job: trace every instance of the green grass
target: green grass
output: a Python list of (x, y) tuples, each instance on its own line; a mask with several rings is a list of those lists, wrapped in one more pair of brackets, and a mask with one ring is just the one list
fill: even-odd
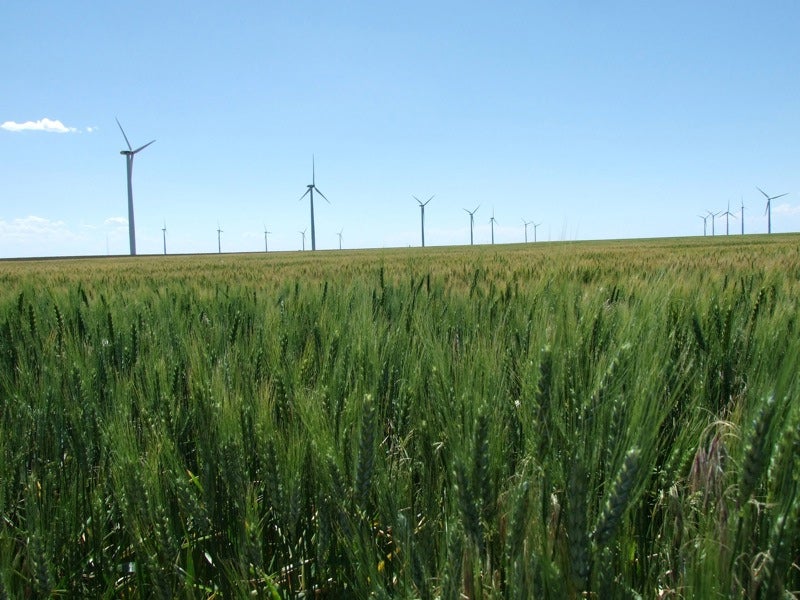
[(4, 262), (0, 273), (0, 597), (300, 597), (519, 598), (779, 597), (800, 590), (800, 497), (800, 416), (798, 412), (800, 237), (788, 235), (377, 251)]

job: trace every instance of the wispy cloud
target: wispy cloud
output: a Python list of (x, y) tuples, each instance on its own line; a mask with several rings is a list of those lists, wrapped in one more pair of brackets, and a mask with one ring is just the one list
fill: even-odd
[(781, 203), (781, 204), (773, 208), (773, 213), (781, 215), (800, 215), (800, 205), (793, 205), (786, 203)]
[(43, 236), (55, 236), (61, 238), (75, 238), (74, 234), (69, 230), (65, 222), (58, 220), (56, 221), (32, 215), (22, 218), (18, 218), (8, 221), (0, 220), (0, 235), (6, 238), (11, 239), (20, 240)]
[(104, 226), (123, 226), (127, 227), (128, 223), (127, 218), (121, 217), (111, 217), (104, 220)]
[[(13, 132), (28, 131), (40, 131), (56, 133), (79, 133), (80, 129), (65, 126), (60, 120), (53, 120), (46, 118), (35, 121), (28, 121), (21, 123), (9, 121), (0, 124), (0, 129)], [(88, 131), (91, 132), (93, 128), (89, 128)]]

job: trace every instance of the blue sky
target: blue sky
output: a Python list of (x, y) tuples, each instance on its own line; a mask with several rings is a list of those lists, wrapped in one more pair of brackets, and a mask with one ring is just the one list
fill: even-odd
[[(263, 251), (265, 223), (271, 250), (300, 250), (302, 230), (309, 227), (309, 201), (298, 201), (310, 182), (312, 154), (316, 156), (316, 182), (331, 204), (315, 199), (317, 248), (337, 248), (340, 229), (344, 248), (420, 245), (419, 209), (412, 196), (436, 198), (426, 207), (426, 245), (469, 244), (469, 210), (481, 205), (475, 216), (475, 243), (490, 243), (489, 219), (494, 210), (496, 243), (523, 242), (523, 219), (538, 222), (538, 241), (702, 235), (705, 210), (738, 212), (743, 200), (746, 233), (766, 232), (765, 202), (756, 185), (773, 194), (790, 193), (772, 204), (773, 232), (800, 231), (800, 105), (797, 101), (800, 3), (792, 2), (401, 2), (119, 2), (5, 1), (0, 11), (4, 25), (0, 43), (0, 257), (128, 253), (124, 142), (114, 120), (118, 117), (134, 147), (158, 140), (135, 157), (133, 178), (138, 253), (162, 252), (162, 224), (166, 223), (168, 252), (216, 252), (218, 223), (224, 251)], [(725, 220), (716, 220), (716, 234), (725, 232)]]

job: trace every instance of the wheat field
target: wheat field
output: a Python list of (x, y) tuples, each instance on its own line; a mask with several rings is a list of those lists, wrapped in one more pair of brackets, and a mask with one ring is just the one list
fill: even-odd
[(800, 596), (800, 422), (797, 375), (800, 352), (800, 235), (777, 235), (393, 250), (0, 262), (0, 597), (245, 598), (776, 598)]

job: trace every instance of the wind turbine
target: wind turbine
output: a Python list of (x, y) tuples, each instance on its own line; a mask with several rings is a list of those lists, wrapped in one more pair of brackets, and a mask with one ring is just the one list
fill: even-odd
[(704, 224), (704, 238), (707, 234), (707, 223), (708, 215), (698, 215), (698, 217), (702, 219)]
[(543, 223), (534, 223), (534, 241), (536, 244), (537, 240), (537, 232), (536, 234), (538, 227)]
[(132, 186), (132, 173), (134, 156), (156, 141), (154, 140), (134, 150), (131, 145), (119, 121), (115, 118), (125, 140), (128, 150), (123, 150), (119, 152), (126, 157), (127, 173), (128, 211), (129, 236), (130, 244), (130, 254), (134, 257), (136, 254), (135, 225), (134, 216)]
[(330, 204), (329, 200), (325, 196), (315, 185), (315, 174), (314, 157), (312, 154), (312, 184), (307, 185), (307, 190), (299, 200), (302, 200), (306, 195), (310, 195), (310, 209), (311, 231), (311, 235), (312, 251), (315, 250), (315, 231), (314, 208), (314, 191), (316, 190), (323, 199)]
[(343, 229), (337, 233), (339, 240), (339, 250), (343, 249), (342, 248), (342, 235)]
[(715, 221), (716, 217), (722, 214), (721, 212), (715, 213), (710, 212), (712, 211), (706, 211), (708, 212), (708, 216), (712, 219), (712, 237), (715, 236)]
[(307, 228), (299, 232), (301, 234), (302, 238), (302, 250), (305, 251), (305, 237), (307, 229)]
[(163, 242), (163, 252), (165, 256), (167, 254), (166, 245), (166, 233), (167, 231), (165, 222), (164, 220), (164, 224), (162, 228)]
[(766, 206), (765, 213), (768, 217), (768, 234), (771, 234), (771, 201), (778, 198), (788, 195), (788, 193), (784, 193), (779, 195), (770, 197), (766, 192), (757, 187), (758, 190), (764, 195), (767, 200)]
[(217, 231), (218, 235), (218, 253), (222, 254), (221, 253), (221, 234), (223, 231), (218, 222), (218, 227)]
[(424, 216), (425, 206), (434, 198), (433, 194), (427, 201), (423, 202), (419, 200), (416, 196), (411, 196), (419, 203), (421, 212), (421, 237), (422, 247), (425, 247), (424, 222)]
[(272, 233), (267, 230), (266, 225), (264, 225), (264, 234), (265, 248), (265, 252), (268, 252), (268, 234)]
[(743, 203), (743, 198), (742, 196), (741, 203), (741, 209), (740, 213), (741, 223), (741, 235), (744, 235), (744, 211), (745, 207)]
[(494, 245), (494, 225), (496, 221), (495, 217), (494, 216), (494, 210), (490, 219), (491, 229), (491, 244)]
[(527, 231), (529, 225), (533, 223), (533, 221), (528, 222), (523, 219), (525, 218), (521, 219), (524, 225), (524, 235), (525, 243), (527, 243), (528, 242)]
[(469, 214), (470, 218), (470, 245), (473, 245), (473, 231), (474, 219), (474, 215), (477, 211), (479, 209), (480, 205), (479, 205), (472, 211), (470, 211), (466, 209), (462, 209)]
[(729, 219), (730, 217), (737, 218), (734, 214), (730, 212), (730, 203), (728, 200), (728, 206), (726, 211), (722, 213), (726, 218), (726, 236), (729, 235)]

